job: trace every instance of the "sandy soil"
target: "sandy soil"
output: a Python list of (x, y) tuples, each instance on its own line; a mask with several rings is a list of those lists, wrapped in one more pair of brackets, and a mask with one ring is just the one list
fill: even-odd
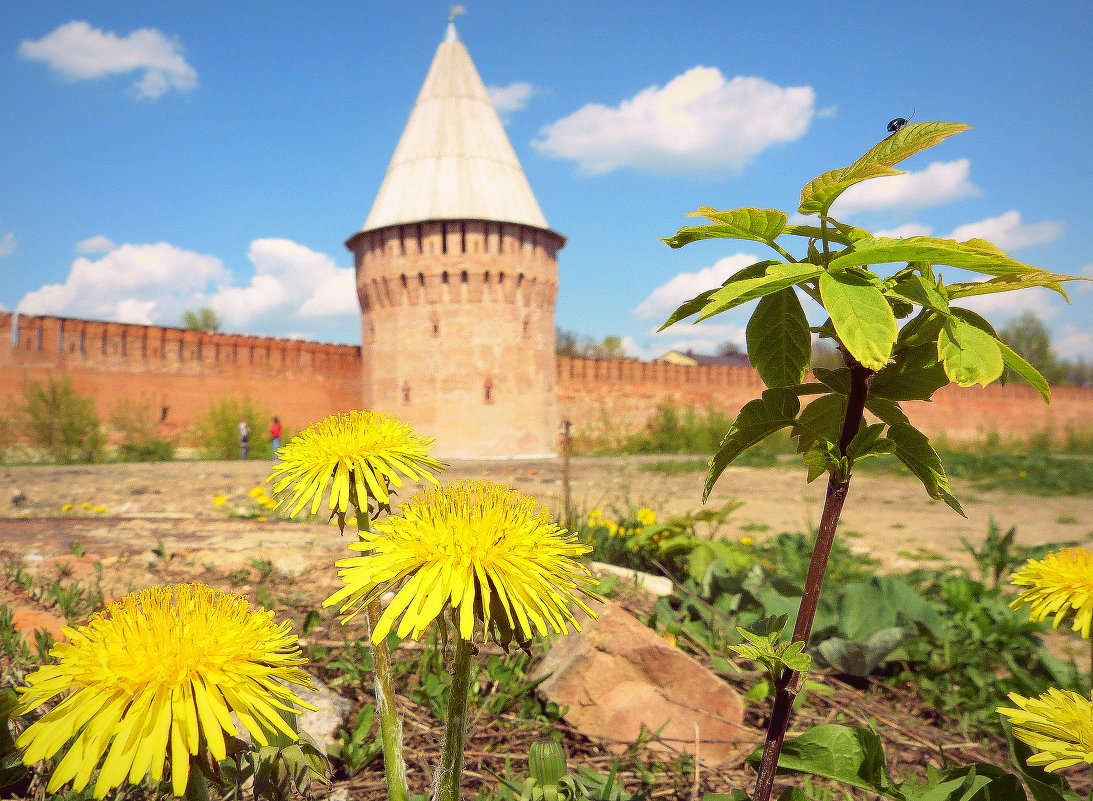
[[(330, 560), (344, 555), (345, 541), (335, 527), (311, 523), (230, 519), (228, 508), (253, 508), (247, 492), (264, 482), (272, 466), (257, 462), (177, 462), (59, 467), (0, 467), (0, 555), (31, 566), (65, 556), (71, 562), (76, 541), (87, 552), (72, 569), (101, 558), (106, 566), (119, 563), (133, 567), (128, 579), (140, 585), (147, 564), (184, 578), (187, 571), (240, 568), (255, 558), (269, 558), (284, 574), (297, 576), (325, 564), (327, 570), (313, 574), (318, 583), (334, 586)], [(895, 570), (910, 567), (919, 548), (962, 560), (961, 536), (975, 542), (983, 540), (991, 515), (1002, 527), (1017, 526), (1019, 541), (1026, 544), (1093, 539), (1093, 498), (1023, 496), (954, 486), (969, 516), (964, 520), (941, 502), (930, 500), (913, 478), (877, 473), (855, 475), (840, 530), (852, 536), (853, 546), (867, 551)], [(581, 509), (630, 510), (646, 504), (664, 515), (682, 513), (700, 507), (703, 472), (699, 469), (668, 476), (648, 468), (665, 457), (582, 457), (571, 460), (572, 502)], [(717, 535), (762, 537), (783, 531), (806, 530), (820, 520), (826, 481), (805, 484), (800, 467), (755, 469), (730, 467), (721, 477), (709, 502), (712, 507), (733, 499), (743, 503)], [(561, 507), (562, 467), (561, 460), (457, 462), (444, 475), (445, 480), (485, 478), (513, 485), (555, 510)], [(225, 495), (229, 504), (218, 508), (211, 503), (215, 495)]]

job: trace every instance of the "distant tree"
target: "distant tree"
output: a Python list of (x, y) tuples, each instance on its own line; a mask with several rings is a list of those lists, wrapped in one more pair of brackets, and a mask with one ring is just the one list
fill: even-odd
[(582, 348), (582, 342), (578, 334), (572, 331), (560, 328), (556, 328), (556, 355), (562, 357), (581, 357), (585, 355)]
[(182, 319), (183, 327), (189, 330), (195, 330), (209, 332), (217, 332), (221, 330), (222, 321), (215, 311), (210, 307), (202, 307), (195, 310), (186, 310), (183, 314)]
[[(1067, 377), (1067, 365), (1058, 358), (1052, 349), (1050, 332), (1036, 313), (1029, 309), (998, 330), (999, 338), (1042, 373), (1049, 383), (1054, 384), (1062, 383)], [(1011, 377), (1017, 378), (1011, 373)]]
[(831, 340), (823, 339), (813, 340), (810, 367), (813, 368), (837, 369), (845, 366), (842, 356)]
[(599, 343), (595, 345), (591, 358), (600, 359), (621, 359), (626, 358), (621, 337), (612, 335), (606, 337)]
[(715, 353), (716, 357), (732, 357), (741, 356), (746, 357), (747, 355), (737, 344), (731, 341), (726, 341), (717, 347)]

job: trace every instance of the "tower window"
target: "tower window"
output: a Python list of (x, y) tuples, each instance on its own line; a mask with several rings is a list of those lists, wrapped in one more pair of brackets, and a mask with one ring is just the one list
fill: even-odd
[(487, 378), (484, 384), (484, 404), (493, 404), (493, 383), (491, 379)]
[(442, 274), (442, 283), (446, 285), (449, 283), (449, 275), (448, 271), (443, 271)]
[(461, 282), (465, 284), (468, 282), (468, 272), (464, 269), (461, 274)]
[(434, 313), (431, 317), (431, 330), (433, 338), (438, 338), (440, 334), (439, 316)]
[(403, 404), (409, 404), (411, 400), (411, 388), (408, 382), (404, 382), (402, 388), (402, 400)]
[(530, 338), (531, 325), (529, 316), (525, 315), (522, 322), (522, 337), (525, 339)]

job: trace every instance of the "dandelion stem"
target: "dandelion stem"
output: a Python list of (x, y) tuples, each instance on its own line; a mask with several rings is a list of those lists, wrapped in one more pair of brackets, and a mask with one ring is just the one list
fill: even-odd
[[(849, 489), (850, 476), (841, 477), (832, 471), (829, 481), (825, 504), (818, 531), (792, 641), (808, 643), (817, 608), (822, 585), (843, 505)], [(769, 801), (771, 795), (780, 752), (789, 723), (793, 702), (799, 690), (800, 673), (786, 669), (776, 684), (775, 699), (769, 722), (765, 745), (753, 796), (754, 801)], [(865, 401), (874, 372), (854, 362), (850, 363), (851, 386), (839, 441), (840, 452), (845, 456), (848, 446), (858, 431), (863, 419)]]
[[(376, 598), (366, 608), (365, 613), (375, 672), (375, 692), (389, 801), (408, 801), (409, 797), (403, 748), (402, 730), (394, 688), (389, 648), (385, 637), (378, 643), (371, 640), (371, 636), (382, 614), (380, 602)], [(367, 532), (371, 530), (368, 515), (367, 502), (357, 509), (358, 530)]]
[(433, 801), (458, 801), (466, 732), (468, 699), (473, 663), (474, 647), (472, 641), (457, 637), (452, 680), (445, 718), (445, 736), (444, 747), (434, 786)]

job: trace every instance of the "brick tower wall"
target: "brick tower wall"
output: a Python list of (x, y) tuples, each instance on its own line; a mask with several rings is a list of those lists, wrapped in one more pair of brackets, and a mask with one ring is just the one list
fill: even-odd
[(216, 402), (250, 396), (259, 407), (276, 416), (291, 430), (297, 430), (330, 413), (360, 407), (360, 348), (352, 346), (55, 317), (19, 316), (17, 331), (12, 332), (13, 314), (0, 312), (0, 396), (8, 410), (21, 401), (26, 384), (66, 375), (78, 392), (95, 398), (98, 415), (105, 420), (124, 398), (132, 403), (148, 403), (157, 417), (167, 411), (162, 428), (190, 445), (189, 427)]
[(395, 226), (358, 234), (346, 243), (355, 255), (358, 291), (362, 310), (362, 378), (366, 406), (388, 411), (420, 433), (436, 437), (436, 454), (446, 457), (479, 458), (543, 455), (556, 452), (557, 434), (554, 340), (554, 307), (557, 284), (557, 253), (565, 240), (554, 232), (523, 225), (472, 220), (454, 220)]

